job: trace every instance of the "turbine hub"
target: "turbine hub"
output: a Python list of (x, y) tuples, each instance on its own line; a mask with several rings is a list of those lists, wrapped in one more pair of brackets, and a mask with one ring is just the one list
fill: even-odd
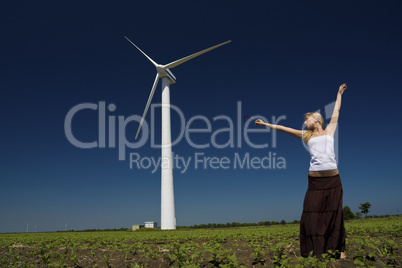
[(161, 78), (165, 78), (165, 77), (169, 78), (169, 83), (172, 84), (176, 83), (176, 78), (173, 74), (169, 69), (165, 69), (165, 66), (157, 64), (156, 67), (158, 73)]

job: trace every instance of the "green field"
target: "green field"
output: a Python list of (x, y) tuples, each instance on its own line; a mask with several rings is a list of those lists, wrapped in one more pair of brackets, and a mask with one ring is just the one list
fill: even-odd
[(400, 247), (402, 240), (402, 216), (393, 216), (388, 218), (355, 220), (346, 223), (346, 252), (347, 256), (346, 260), (334, 259), (330, 254), (324, 254), (319, 258), (314, 257), (304, 258), (300, 256), (299, 245), (299, 224), (276, 225), (272, 226), (217, 229), (195, 229), (185, 228), (172, 231), (148, 230), (144, 231), (92, 232), (27, 233), (15, 234), (0, 234), (0, 267), (389, 267), (402, 267), (402, 252)]

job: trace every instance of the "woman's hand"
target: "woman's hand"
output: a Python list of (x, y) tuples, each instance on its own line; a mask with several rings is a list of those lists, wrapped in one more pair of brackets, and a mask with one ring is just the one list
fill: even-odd
[(342, 84), (339, 88), (339, 89), (338, 93), (342, 95), (343, 93), (347, 88), (347, 86), (345, 82), (344, 84)]
[(259, 119), (258, 118), (255, 122), (255, 125), (261, 125), (265, 126), (265, 122), (263, 120)]

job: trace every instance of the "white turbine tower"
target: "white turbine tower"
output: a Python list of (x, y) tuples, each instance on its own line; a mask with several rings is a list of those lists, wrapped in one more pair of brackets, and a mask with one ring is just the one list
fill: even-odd
[(231, 40), (227, 41), (206, 49), (167, 64), (163, 65), (158, 64), (154, 61), (124, 35), (127, 40), (139, 50), (156, 67), (157, 73), (139, 126), (135, 139), (137, 138), (151, 102), (160, 77), (162, 80), (162, 139), (161, 143), (162, 151), (161, 156), (162, 162), (169, 163), (166, 165), (161, 165), (161, 230), (167, 230), (176, 229), (175, 207), (174, 200), (173, 177), (173, 173), (172, 169), (173, 163), (172, 159), (171, 138), (170, 102), (170, 84), (174, 84), (176, 79), (172, 72), (169, 69), (173, 68), (189, 60), (225, 44), (231, 42)]

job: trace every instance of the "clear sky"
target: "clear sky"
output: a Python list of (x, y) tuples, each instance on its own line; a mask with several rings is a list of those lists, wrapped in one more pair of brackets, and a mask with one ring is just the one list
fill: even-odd
[[(172, 111), (172, 138), (180, 137), (182, 128), (206, 128), (206, 121), (211, 122), (211, 131), (196, 133), (187, 131), (173, 148), (178, 161), (174, 174), (177, 225), (181, 226), (208, 223), (275, 221), (300, 219), (307, 182), (309, 155), (301, 141), (282, 133), (250, 133), (244, 137), (244, 129), (259, 129), (241, 118), (244, 114), (264, 116), (269, 119), (282, 117), (280, 124), (295, 128), (302, 128), (304, 113), (319, 110), (324, 113), (327, 106), (334, 102), (339, 85), (346, 82), (348, 87), (343, 96), (337, 141), (339, 169), (344, 189), (344, 203), (356, 213), (360, 202), (372, 202), (371, 214), (397, 214), (401, 208), (401, 125), (397, 117), (401, 111), (402, 68), (401, 1), (246, 1), (0, 1), (0, 84), (1, 94), (0, 117), (0, 232), (24, 232), (29, 226), (29, 231), (51, 231), (68, 229), (119, 228), (154, 220), (160, 223), (160, 169), (151, 166), (160, 156), (160, 149), (153, 147), (149, 138), (140, 148), (118, 147), (118, 142), (126, 138), (132, 144), (139, 122), (128, 122), (124, 131), (117, 126), (132, 115), (141, 116), (147, 100), (156, 72), (152, 64), (122, 36), (127, 36), (158, 63), (165, 64), (227, 40), (232, 42), (172, 69), (178, 82), (171, 86), (171, 103), (177, 106), (184, 117)], [(64, 126), (68, 112), (80, 105), (91, 105), (97, 109), (84, 109), (77, 112), (72, 119), (72, 133), (77, 140), (87, 143), (97, 141), (98, 148), (83, 149), (76, 147), (67, 139)], [(160, 107), (148, 113), (146, 120), (156, 143), (160, 143)], [(99, 148), (99, 110), (104, 103), (106, 110), (105, 148)], [(241, 161), (248, 157), (263, 161), (265, 168), (258, 164), (248, 166)], [(116, 133), (115, 148), (109, 141), (108, 125)], [(159, 83), (152, 104), (161, 102), (161, 88)], [(196, 162), (208, 157), (225, 163)], [(140, 170), (135, 163), (130, 167), (130, 155), (141, 163)], [(256, 148), (249, 143), (259, 144), (269, 143), (267, 148)], [(180, 159), (190, 162), (185, 170)], [(118, 160), (123, 148), (125, 160)], [(193, 145), (208, 145), (208, 149)]]

